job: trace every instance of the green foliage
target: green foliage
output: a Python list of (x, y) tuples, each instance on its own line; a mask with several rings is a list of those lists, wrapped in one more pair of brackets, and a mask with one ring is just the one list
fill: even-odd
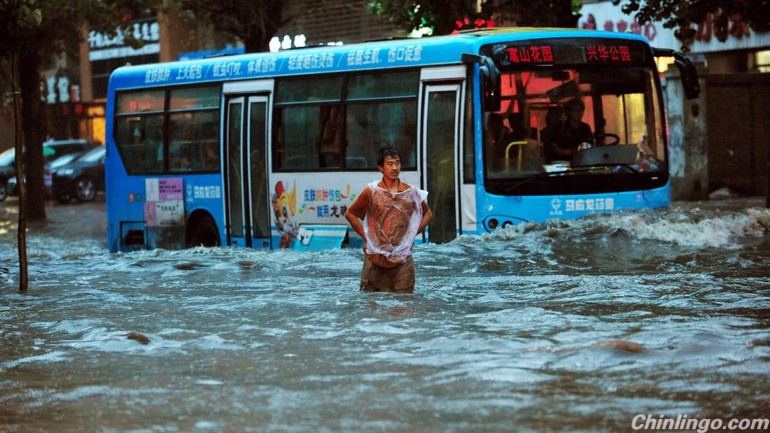
[(478, 9), (476, 0), (373, 0), (369, 5), (370, 12), (400, 28), (411, 31), (427, 27), (431, 29), (433, 34), (448, 34), (458, 30), (472, 29), (493, 19), (497, 23), (504, 20), (506, 25), (562, 27), (575, 27), (579, 16), (576, 12), (580, 5), (579, 0), (484, 0)]
[(0, 29), (0, 38), (3, 42), (3, 49), (8, 52), (18, 50), (22, 45), (26, 34), (39, 26), (42, 21), (42, 15), (41, 11), (36, 4), (36, 0), (0, 0), (0, 16), (3, 16), (3, 23)]
[(370, 12), (396, 26), (409, 31), (425, 28), (430, 28), (433, 34), (448, 34), (465, 25), (466, 19), (469, 24), (481, 20), (488, 20), (491, 12), (483, 7), (481, 11), (476, 11), (476, 0), (456, 0), (452, 1), (440, 0), (382, 0), (371, 2), (368, 7)]
[(511, 16), (518, 26), (552, 27), (573, 28), (577, 26), (577, 22), (580, 16), (577, 12), (580, 7), (580, 0), (505, 0), (495, 2), (497, 11), (501, 13), (506, 13)]
[[(434, 34), (447, 34), (459, 29), (472, 28), (476, 21), (493, 19), (498, 26), (501, 21), (506, 25), (556, 27), (576, 27), (580, 0), (483, 0), (479, 11), (474, 0), (372, 0), (368, 6), (370, 12), (398, 27), (410, 31), (427, 27), (432, 29)], [(702, 0), (693, 2), (680, 0), (613, 0), (613, 4), (620, 5), (624, 13), (634, 16), (641, 24), (653, 21), (662, 22), (664, 27), (674, 29), (676, 35), (686, 47), (691, 43), (696, 33), (695, 26), (700, 25), (711, 14), (712, 24), (717, 39), (724, 41), (735, 27), (738, 18), (756, 32), (770, 32), (770, 6), (767, 0)]]
[(695, 26), (702, 24), (710, 14), (713, 14), (713, 26), (715, 34), (718, 40), (722, 41), (726, 40), (730, 30), (737, 17), (752, 29), (758, 32), (765, 32), (770, 31), (770, 5), (767, 0), (745, 0), (741, 1), (727, 0), (706, 0), (691, 2), (676, 0), (613, 0), (613, 4), (621, 6), (623, 12), (633, 16), (641, 23), (655, 21), (662, 22), (664, 27), (674, 29), (676, 37), (682, 41), (686, 47), (691, 43), (696, 34)]

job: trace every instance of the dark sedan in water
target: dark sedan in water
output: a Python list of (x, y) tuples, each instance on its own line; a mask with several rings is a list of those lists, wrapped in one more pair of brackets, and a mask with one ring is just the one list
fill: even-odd
[[(93, 147), (88, 141), (80, 139), (72, 139), (68, 140), (51, 140), (43, 143), (43, 155), (48, 162), (61, 156), (68, 154), (86, 151)], [(8, 196), (7, 185), (10, 179), (16, 177), (15, 162), (15, 149), (12, 148), (0, 153), (0, 203)]]
[[(44, 171), (44, 184), (46, 191), (47, 198), (52, 198), (51, 184), (52, 182), (52, 174), (54, 170), (63, 165), (71, 162), (85, 153), (86, 152), (74, 153), (66, 154), (51, 161), (45, 164)], [(8, 196), (19, 196), (17, 177), (11, 177), (7, 182), (6, 188)]]
[(67, 164), (62, 165), (54, 169), (52, 173), (51, 186), (53, 197), (58, 201), (64, 203), (70, 201), (74, 198), (78, 201), (93, 201), (99, 191), (104, 191), (104, 176), (105, 146), (98, 146), (87, 152), (78, 158)]

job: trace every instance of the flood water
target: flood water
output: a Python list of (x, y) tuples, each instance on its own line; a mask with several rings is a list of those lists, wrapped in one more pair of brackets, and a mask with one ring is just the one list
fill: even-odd
[[(0, 433), (31, 432), (632, 432), (635, 416), (732, 420), (770, 417), (770, 211), (751, 199), (723, 206), (678, 203), (666, 210), (596, 216), (578, 221), (519, 226), (481, 237), (464, 237), (448, 244), (416, 247), (417, 287), (413, 295), (371, 294), (357, 291), (363, 255), (358, 249), (310, 253), (202, 248), (183, 251), (160, 250), (110, 254), (102, 236), (103, 204), (58, 206), (49, 213), (49, 223), (28, 233), (30, 290), (19, 295), (15, 222), (10, 203), (0, 215)], [(75, 229), (65, 227), (75, 216)]]

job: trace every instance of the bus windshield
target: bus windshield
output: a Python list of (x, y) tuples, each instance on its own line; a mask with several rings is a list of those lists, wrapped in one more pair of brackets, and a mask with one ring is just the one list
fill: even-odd
[(500, 108), (484, 114), (484, 155), (486, 183), (490, 192), (509, 194), (541, 193), (544, 187), (553, 192), (574, 193), (589, 189), (596, 192), (597, 185), (610, 184), (617, 190), (651, 187), (650, 183), (660, 183), (666, 180), (666, 148), (664, 124), (656, 81), (654, 65), (639, 61), (623, 61), (620, 56), (618, 61), (594, 63), (577, 61), (573, 58), (568, 62), (553, 61), (546, 65), (536, 63), (500, 65)]

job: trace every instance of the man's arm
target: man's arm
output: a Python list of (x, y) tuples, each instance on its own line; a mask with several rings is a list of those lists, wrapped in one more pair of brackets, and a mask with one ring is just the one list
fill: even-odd
[(364, 190), (347, 210), (344, 216), (354, 230), (364, 241), (364, 248), (366, 245), (366, 236), (362, 221), (366, 214), (368, 207), (370, 191), (369, 187), (364, 189)]
[(351, 226), (354, 230), (361, 238), (365, 239), (365, 234), (362, 222), (363, 221), (354, 215), (348, 210), (345, 214), (345, 217)]
[(421, 233), (428, 225), (432, 219), (433, 215), (431, 210), (428, 205), (424, 200), (422, 203), (423, 215), (419, 225), (417, 233)]

